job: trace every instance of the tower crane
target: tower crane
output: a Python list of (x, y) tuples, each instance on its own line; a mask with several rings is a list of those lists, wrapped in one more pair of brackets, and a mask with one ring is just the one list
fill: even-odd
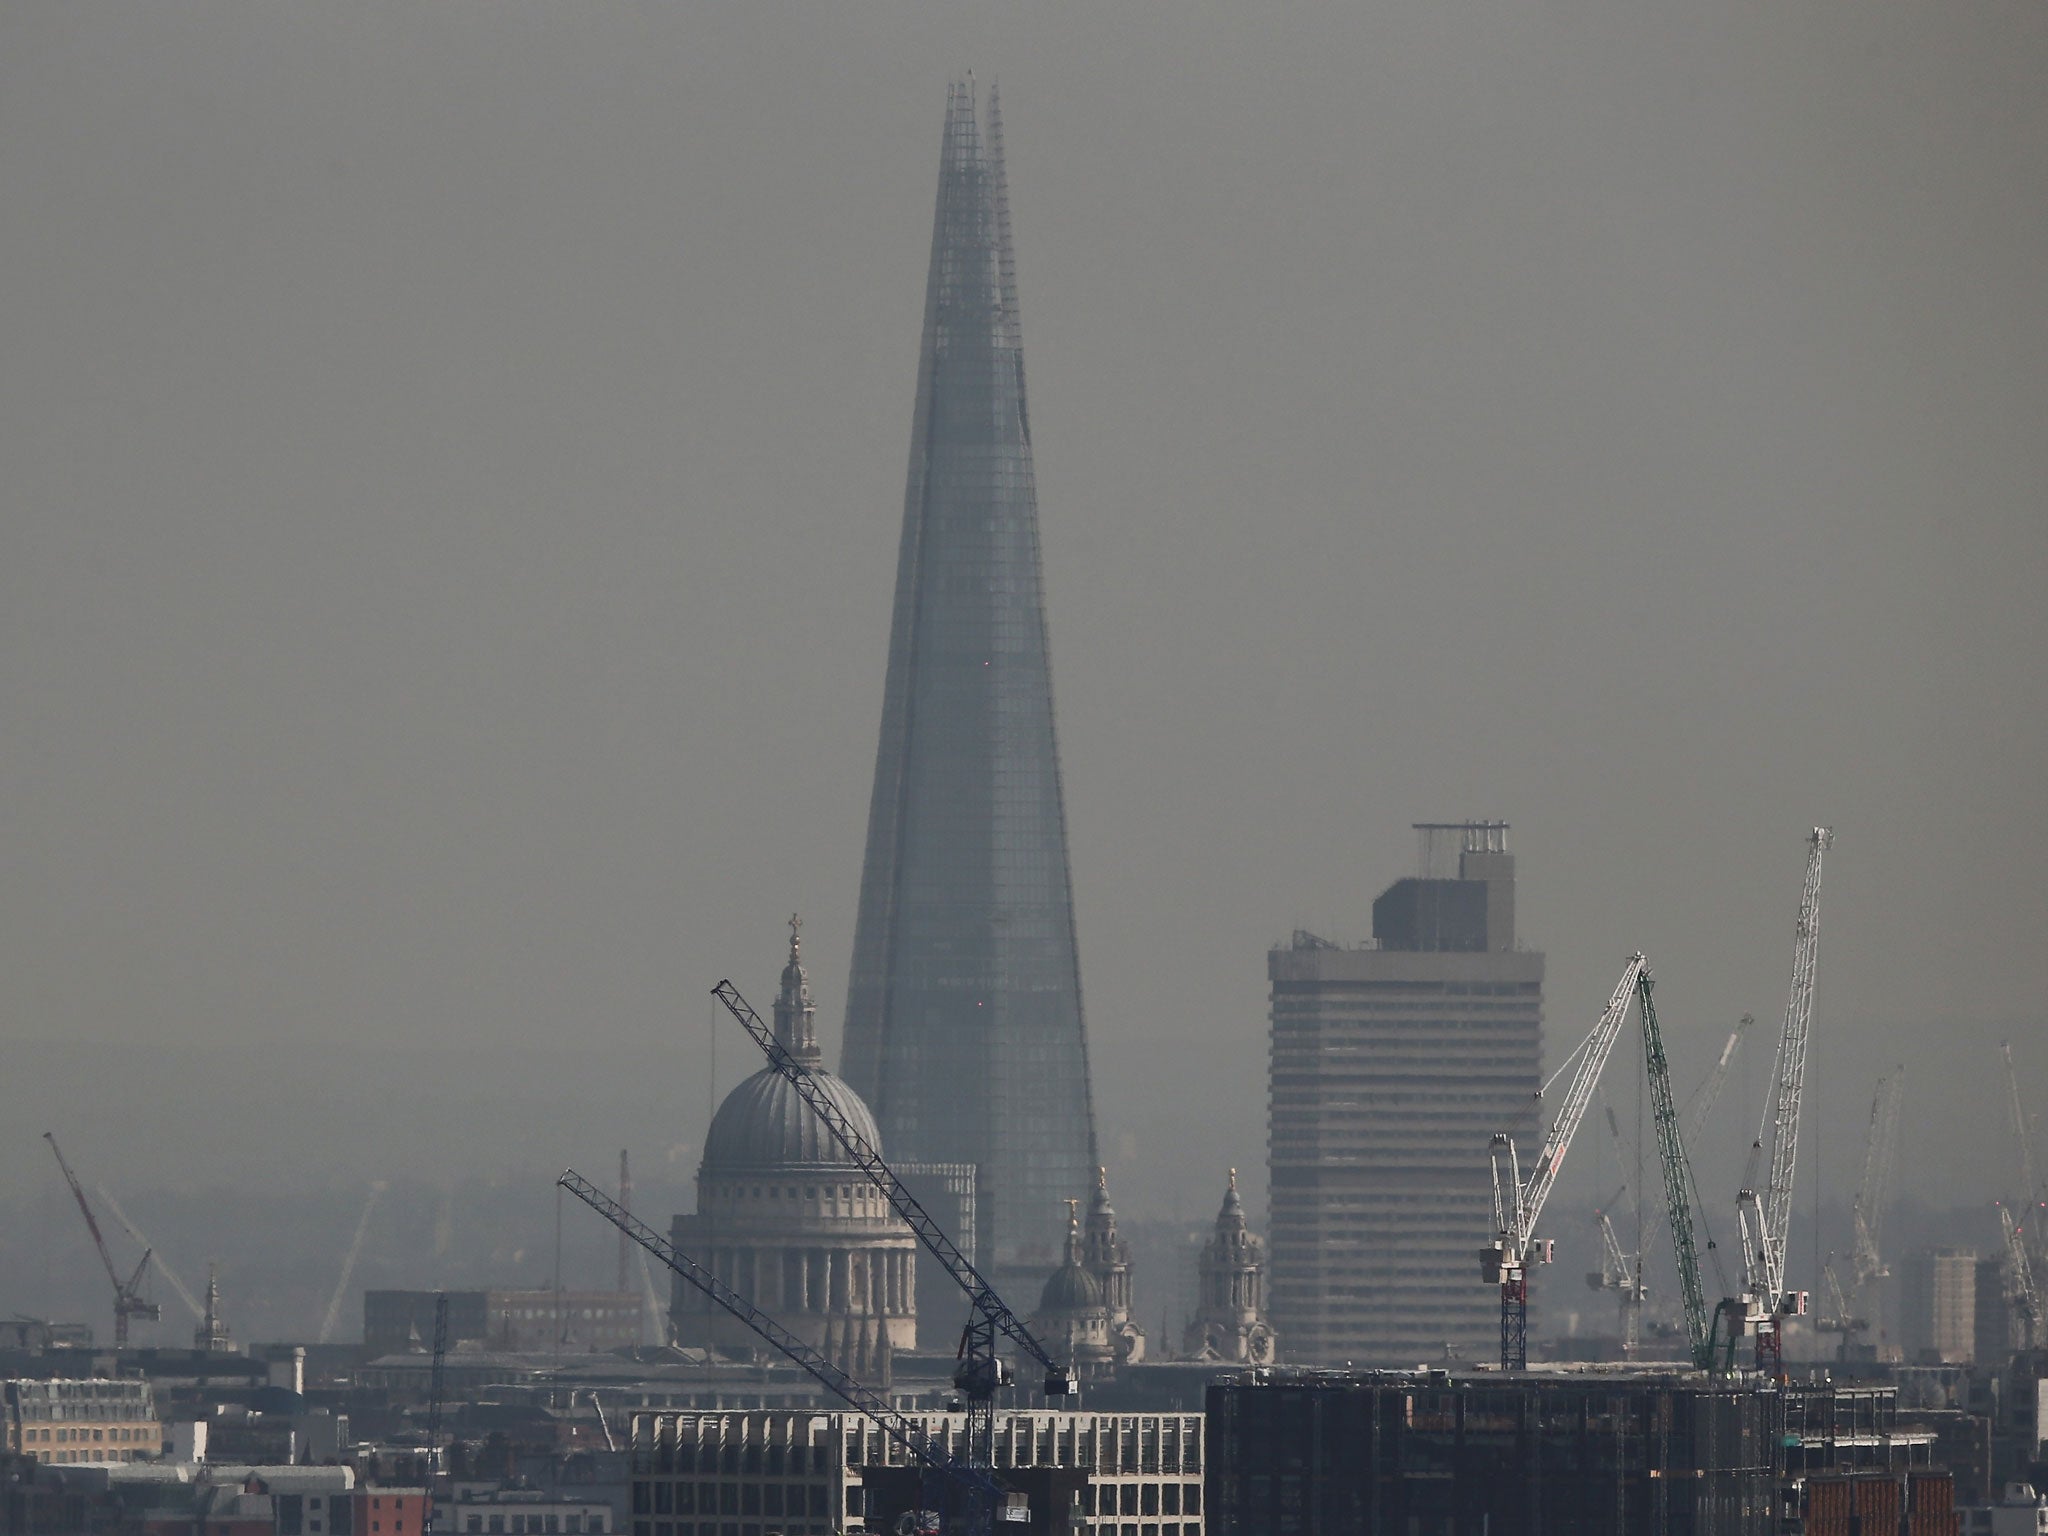
[(1535, 1240), (1534, 1229), (1613, 1048), (1646, 961), (1641, 952), (1632, 956), (1601, 1018), (1572, 1055), (1579, 1061), (1559, 1115), (1550, 1127), (1525, 1180), (1513, 1140), (1504, 1132), (1493, 1135), (1491, 1151), (1494, 1214), (1497, 1236), (1480, 1254), (1483, 1278), (1501, 1289), (1501, 1369), (1526, 1369), (1527, 1264), (1549, 1261), (1551, 1245)]
[(1755, 1022), (1753, 1014), (1744, 1013), (1727, 1039), (1716, 1063), (1709, 1076), (1688, 1101), (1682, 1113), (1685, 1134), (1696, 1142), (1728, 1079), (1732, 1063), (1747, 1032)]
[(119, 1226), (140, 1246), (150, 1252), (156, 1272), (166, 1280), (196, 1321), (204, 1322), (207, 1309), (171, 1266), (164, 1256), (128, 1216), (104, 1183), (95, 1182), (94, 1192), (107, 1211), (112, 1214)]
[[(1714, 1346), (1711, 1325), (1706, 1308), (1690, 1199), (1693, 1177), (1684, 1146), (1670, 1082), (1669, 1067), (1653, 998), (1654, 980), (1647, 966), (1638, 965), (1636, 981), (1645, 1064), (1659, 1146), (1669, 1225), (1690, 1352), (1695, 1365), (1704, 1370), (1713, 1366)], [(1724, 1062), (1731, 1052), (1724, 1049)]]
[(989, 1467), (959, 1457), (882, 1394), (841, 1369), (828, 1358), (690, 1258), (572, 1169), (564, 1172), (557, 1183), (614, 1225), (664, 1266), (728, 1312), (855, 1410), (863, 1413), (931, 1477), (951, 1486), (958, 1529), (986, 1536), (999, 1487)]
[(437, 1475), (440, 1468), (440, 1437), (445, 1391), (445, 1364), (449, 1338), (449, 1298), (447, 1292), (440, 1292), (435, 1299), (426, 1455), (427, 1467), (426, 1512), (422, 1525), (422, 1536), (434, 1536), (436, 1505)]
[[(2009, 1041), (2000, 1047), (2007, 1090), (2007, 1109), (2019, 1156), (2023, 1198), (2032, 1214), (2037, 1234), (2043, 1225), (2043, 1215), (2048, 1212), (2048, 1183), (2043, 1182), (2042, 1169), (2035, 1150), (2029, 1118), (2026, 1110), (2011, 1045)], [(2038, 1239), (2033, 1246), (2036, 1254), (2048, 1254)], [(2020, 1227), (2024, 1239), (2025, 1223)]]
[(1896, 1159), (1906, 1069), (1901, 1065), (1879, 1080), (1874, 1094), (1861, 1178), (1852, 1209), (1853, 1232), (1851, 1301), (1860, 1304), (1870, 1283), (1889, 1274), (1882, 1257), (1881, 1239)]
[(1071, 1365), (1056, 1360), (904, 1186), (896, 1174), (818, 1084), (807, 1066), (788, 1050), (729, 980), (722, 980), (712, 992), (764, 1052), (772, 1068), (788, 1082), (939, 1263), (943, 1265), (968, 1298), (972, 1309), (962, 1335), (954, 1381), (969, 1405), (970, 1454), (979, 1466), (987, 1466), (992, 1452), (994, 1394), (1011, 1381), (1009, 1365), (996, 1353), (997, 1334), (1007, 1337), (1044, 1370), (1043, 1392), (1046, 1397), (1072, 1398), (1078, 1394), (1078, 1379)]
[(317, 1337), (317, 1342), (324, 1344), (330, 1342), (338, 1325), (349, 1282), (363, 1246), (372, 1214), (387, 1185), (382, 1180), (373, 1182), (355, 1228)]
[(2004, 1281), (2007, 1303), (2013, 1317), (2016, 1335), (2011, 1341), (2018, 1350), (2029, 1350), (2038, 1347), (2043, 1319), (2044, 1301), (2040, 1287), (2034, 1276), (2022, 1226), (2016, 1222), (2009, 1207), (2001, 1203), (1999, 1207), (2006, 1257)]
[(160, 1305), (141, 1297), (140, 1288), (153, 1253), (147, 1247), (131, 1275), (124, 1281), (116, 1268), (84, 1190), (63, 1155), (52, 1132), (44, 1132), (44, 1139), (49, 1143), (65, 1179), (83, 1215), (94, 1244), (114, 1291), (115, 1350), (127, 1348), (130, 1318), (157, 1321), (161, 1316)]
[(1832, 830), (1815, 826), (1808, 837), (1808, 859), (1796, 926), (1793, 976), (1774, 1067), (1772, 1091), (1766, 1102), (1752, 1155), (1753, 1161), (1768, 1143), (1770, 1151), (1769, 1181), (1761, 1195), (1750, 1185), (1738, 1192), (1737, 1202), (1744, 1247), (1744, 1286), (1739, 1302), (1743, 1327), (1754, 1336), (1757, 1367), (1777, 1376), (1781, 1359), (1781, 1318), (1806, 1311), (1807, 1297), (1786, 1289), (1787, 1246), (1816, 969), (1823, 856), (1832, 843)]

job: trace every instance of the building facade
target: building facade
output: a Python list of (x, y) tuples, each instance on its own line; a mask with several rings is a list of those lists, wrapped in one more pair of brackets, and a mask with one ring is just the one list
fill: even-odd
[(979, 1166), (980, 1266), (996, 1280), (1033, 1281), (1058, 1259), (1063, 1201), (1088, 1189), (1097, 1160), (1043, 603), (1038, 523), (999, 112), (992, 89), (984, 123), (971, 81), (949, 89), (883, 711), (848, 992), (843, 1076), (870, 1106), (893, 1152), (911, 1161), (967, 1162)]
[(1210, 1530), (1218, 1536), (1308, 1536), (1312, 1533), (1488, 1532), (1493, 1536), (1631, 1536), (1655, 1530), (1677, 1536), (1774, 1536), (1780, 1529), (1778, 1432), (1784, 1423), (1779, 1395), (1704, 1377), (1551, 1379), (1454, 1378), (1443, 1372), (1253, 1374), (1209, 1388)]
[(1901, 1295), (1901, 1341), (1908, 1364), (1969, 1364), (1976, 1358), (1977, 1328), (1978, 1255), (1970, 1249), (1930, 1248), (1914, 1253), (1905, 1266)]
[(155, 1458), (163, 1448), (164, 1434), (150, 1385), (146, 1380), (70, 1379), (16, 1379), (0, 1382), (0, 1398), (4, 1398), (5, 1450), (51, 1465), (128, 1462)]
[[(1541, 1051), (1543, 956), (1515, 944), (1514, 863), (1503, 823), (1422, 824), (1422, 871), (1389, 886), (1373, 904), (1373, 941), (1348, 948), (1303, 932), (1269, 954), (1271, 1025), (1269, 1128), (1272, 1320), (1284, 1358), (1310, 1364), (1404, 1365), (1490, 1358), (1498, 1350), (1498, 1291), (1482, 1282), (1477, 1253), (1494, 1232), (1489, 1151), (1492, 1135), (1504, 1131), (1533, 1152)], [(1532, 1286), (1532, 1307), (1540, 1304), (1541, 1275)]]
[[(641, 1297), (633, 1292), (534, 1289), (448, 1291), (450, 1345), (471, 1341), (484, 1348), (515, 1353), (603, 1353), (640, 1344), (643, 1312)], [(420, 1290), (365, 1290), (364, 1295), (364, 1345), (372, 1356), (432, 1348), (436, 1302), (442, 1293)]]
[[(697, 1212), (674, 1220), (671, 1237), (676, 1247), (858, 1378), (886, 1384), (894, 1352), (915, 1348), (915, 1237), (815, 1113), (779, 1072), (766, 1066), (731, 1090), (712, 1120), (697, 1178)], [(823, 1070), (815, 1029), (816, 1008), (801, 956), (799, 921), (792, 917), (789, 951), (773, 1013), (774, 1033), (870, 1146), (884, 1152), (884, 1141), (865, 1105), (846, 1082)], [(746, 1326), (678, 1276), (673, 1286), (671, 1315), (677, 1343), (748, 1353), (760, 1348), (758, 1337)]]
[(1273, 1362), (1277, 1340), (1266, 1314), (1264, 1243), (1249, 1231), (1238, 1189), (1234, 1168), (1214, 1228), (1200, 1255), (1198, 1271), (1198, 1304), (1183, 1341), (1184, 1354), (1195, 1359), (1263, 1365)]
[[(901, 1448), (864, 1416), (848, 1412), (637, 1412), (632, 1420), (632, 1536), (734, 1536), (749, 1529), (795, 1536), (887, 1532), (918, 1496), (919, 1473)], [(1027, 1410), (994, 1415), (993, 1464), (1005, 1484), (1024, 1493), (1029, 1519), (997, 1528), (1075, 1536), (1203, 1536), (1205, 1425), (1202, 1414), (1098, 1414)], [(964, 1414), (911, 1415), (921, 1431), (965, 1458), (967, 1426)]]
[(1096, 1183), (1083, 1233), (1083, 1264), (1100, 1285), (1107, 1318), (1110, 1340), (1118, 1364), (1137, 1364), (1146, 1357), (1146, 1337), (1135, 1316), (1130, 1245), (1118, 1232), (1116, 1215), (1107, 1190), (1107, 1169), (1098, 1165)]

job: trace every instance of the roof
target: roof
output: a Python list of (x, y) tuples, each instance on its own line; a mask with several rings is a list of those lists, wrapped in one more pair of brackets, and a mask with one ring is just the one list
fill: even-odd
[[(733, 1088), (717, 1111), (705, 1141), (700, 1175), (814, 1168), (836, 1170), (855, 1166), (849, 1155), (788, 1080), (772, 1068), (764, 1068)], [(813, 1069), (811, 1078), (854, 1130), (879, 1155), (882, 1151), (880, 1135), (870, 1111), (852, 1087), (831, 1073)]]

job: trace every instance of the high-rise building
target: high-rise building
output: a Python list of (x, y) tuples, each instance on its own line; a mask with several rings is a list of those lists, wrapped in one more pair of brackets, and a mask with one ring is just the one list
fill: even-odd
[[(1423, 860), (1418, 875), (1392, 883), (1373, 903), (1373, 940), (1348, 947), (1303, 931), (1269, 954), (1271, 997), (1269, 1152), (1271, 1248), (1270, 1312), (1283, 1357), (1300, 1362), (1396, 1365), (1493, 1358), (1499, 1346), (1499, 1292), (1482, 1282), (1478, 1254), (1493, 1232), (1489, 1151), (1492, 1135), (1504, 1131), (1533, 1152), (1540, 1071), (1543, 956), (1515, 945), (1513, 856), (1507, 851), (1506, 823), (1419, 824)], [(1541, 1272), (1530, 1289), (1540, 1299)]]
[(883, 712), (847, 1004), (843, 1076), (871, 1107), (892, 1155), (916, 1161), (977, 1164), (981, 1263), (998, 1275), (1039, 1277), (1060, 1256), (1067, 1199), (1087, 1196), (1097, 1162), (1042, 595), (1037, 511), (998, 105), (991, 89), (984, 126), (971, 80), (949, 88)]
[(1904, 1269), (1901, 1304), (1901, 1334), (1907, 1364), (1969, 1364), (1975, 1359), (1978, 1255), (1972, 1250), (1952, 1248), (1926, 1248), (1913, 1254)]

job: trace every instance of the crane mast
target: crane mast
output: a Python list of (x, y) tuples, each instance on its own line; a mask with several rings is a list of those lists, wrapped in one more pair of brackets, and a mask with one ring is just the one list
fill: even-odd
[(440, 1437), (445, 1391), (445, 1367), (449, 1330), (449, 1296), (443, 1292), (436, 1295), (434, 1316), (426, 1455), (427, 1512), (422, 1524), (422, 1536), (434, 1536), (440, 1452)]
[(1071, 1366), (1058, 1361), (1013, 1312), (814, 1079), (808, 1067), (789, 1051), (729, 980), (721, 981), (712, 991), (765, 1054), (771, 1067), (794, 1089), (924, 1246), (945, 1268), (966, 1295), (972, 1308), (963, 1333), (954, 1380), (969, 1404), (970, 1443), (975, 1460), (985, 1467), (991, 1453), (994, 1394), (1010, 1382), (1009, 1368), (996, 1352), (997, 1334), (1008, 1337), (1045, 1371), (1043, 1390), (1046, 1397), (1072, 1397), (1078, 1394), (1078, 1380)]
[(48, 1142), (86, 1223), (94, 1245), (114, 1291), (115, 1347), (117, 1351), (127, 1348), (131, 1316), (154, 1322), (162, 1317), (160, 1306), (141, 1297), (140, 1288), (152, 1255), (152, 1250), (146, 1247), (133, 1273), (124, 1282), (115, 1266), (108, 1247), (84, 1190), (62, 1153), (52, 1132), (44, 1132), (44, 1139)]
[(1875, 1090), (1861, 1178), (1852, 1208), (1853, 1242), (1851, 1261), (1851, 1299), (1859, 1303), (1870, 1282), (1886, 1275), (1881, 1242), (1884, 1219), (1888, 1209), (1891, 1178), (1895, 1167), (1905, 1076), (1903, 1064), (1879, 1080)]
[(2030, 1350), (2038, 1347), (2043, 1319), (2043, 1296), (2033, 1273), (2023, 1229), (2014, 1219), (2009, 1207), (2001, 1203), (1999, 1209), (2006, 1253), (2005, 1288), (2007, 1303), (2012, 1313), (2015, 1336), (2011, 1341), (2017, 1350)]
[(1757, 1366), (1776, 1374), (1781, 1356), (1780, 1318), (1788, 1312), (1804, 1310), (1804, 1297), (1788, 1293), (1785, 1283), (1787, 1246), (1813, 1000), (1819, 930), (1819, 902), (1824, 854), (1832, 842), (1832, 830), (1815, 826), (1808, 839), (1808, 858), (1796, 928), (1793, 976), (1775, 1063), (1771, 1095), (1767, 1099), (1755, 1147), (1759, 1150), (1768, 1144), (1770, 1152), (1769, 1181), (1761, 1194), (1749, 1187), (1738, 1192), (1738, 1216), (1744, 1239), (1744, 1293), (1741, 1299), (1744, 1323), (1755, 1335)]
[(1526, 1368), (1527, 1264), (1547, 1261), (1547, 1253), (1537, 1254), (1533, 1232), (1609, 1058), (1645, 964), (1643, 954), (1633, 954), (1600, 1019), (1574, 1054), (1580, 1059), (1559, 1114), (1551, 1126), (1525, 1181), (1513, 1139), (1504, 1132), (1493, 1135), (1491, 1151), (1496, 1238), (1480, 1254), (1483, 1277), (1501, 1291), (1501, 1369), (1518, 1370)]
[(881, 1393), (846, 1372), (820, 1352), (690, 1258), (572, 1169), (561, 1174), (557, 1184), (602, 1216), (677, 1276), (697, 1289), (849, 1405), (868, 1417), (915, 1462), (954, 1489), (967, 1531), (986, 1532), (999, 1486), (989, 1468), (958, 1457)]
[[(1703, 1369), (1712, 1368), (1713, 1348), (1689, 1196), (1692, 1175), (1683, 1144), (1660, 1026), (1653, 999), (1654, 980), (1647, 967), (1638, 970), (1637, 987), (1645, 1064), (1658, 1140), (1670, 1231), (1679, 1280), (1689, 1348), (1695, 1365)], [(1723, 1051), (1723, 1064), (1732, 1053), (1732, 1047)]]

